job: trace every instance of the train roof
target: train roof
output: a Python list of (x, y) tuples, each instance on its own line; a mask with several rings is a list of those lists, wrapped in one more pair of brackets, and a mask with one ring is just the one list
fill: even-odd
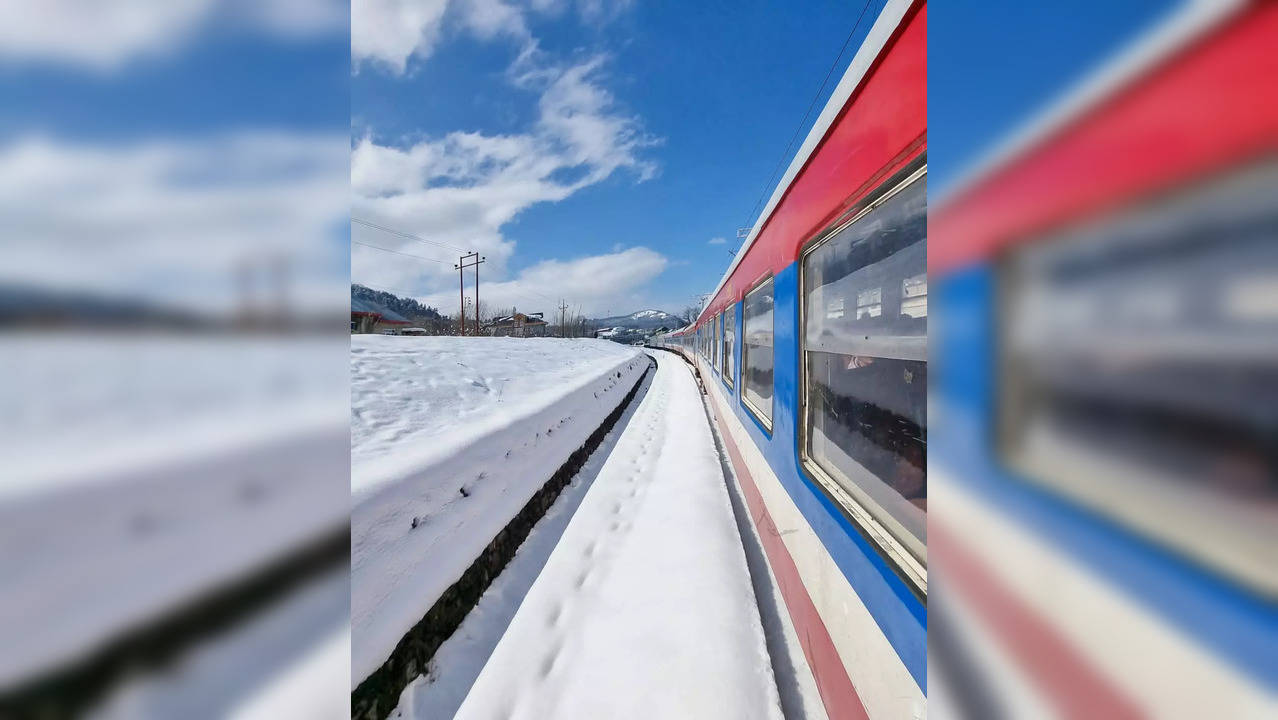
[[(1183, 5), (1051, 103), (979, 159), (930, 202), (929, 272), (942, 272), (982, 256), (1003, 242), (1008, 242), (1197, 173), (1238, 154), (1265, 136), (1275, 108), (1260, 111), (1246, 99), (1272, 40), (1264, 35), (1278, 24), (1272, 5), (1234, 0), (1219, 3), (1199, 0)], [(1168, 138), (1193, 138), (1195, 142), (1168, 142)], [(1203, 112), (1202, 106), (1214, 101), (1214, 112)]]
[(888, 0), (864, 39), (825, 106), (759, 215), (746, 238), (736, 252), (732, 261), (711, 293), (696, 322), (700, 322), (708, 307), (731, 277), (779, 205), (788, 189), (801, 172), (873, 65), (917, 0)]
[(1004, 140), (991, 148), (965, 169), (952, 184), (938, 192), (932, 202), (940, 209), (955, 201), (964, 192), (1011, 163), (1132, 82), (1211, 28), (1234, 14), (1247, 3), (1243, 0), (1230, 0), (1226, 2), (1198, 0), (1184, 4), (1148, 31), (1135, 43), (1130, 45), (1037, 112)]

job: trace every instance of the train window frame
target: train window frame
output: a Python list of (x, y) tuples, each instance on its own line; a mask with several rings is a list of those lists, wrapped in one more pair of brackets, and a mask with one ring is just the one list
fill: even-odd
[(835, 502), (898, 574), (916, 592), (925, 598), (927, 593), (926, 540), (922, 544), (922, 556), (913, 551), (875, 515), (875, 511), (888, 515), (865, 491), (850, 483), (846, 486), (835, 479), (808, 451), (812, 422), (807, 359), (806, 325), (808, 316), (805, 261), (810, 254), (888, 201), (928, 175), (925, 155), (890, 177), (858, 203), (802, 245), (796, 262), (798, 274), (797, 293), (799, 315), (797, 325), (798, 363), (798, 419), (796, 430), (797, 451), (800, 469)]
[(730, 305), (720, 313), (722, 329), (721, 372), (723, 381), (729, 390), (734, 390), (734, 367), (735, 355), (732, 343), (736, 340), (732, 335), (735, 318), (733, 317), (735, 305)]
[[(1040, 259), (1040, 252), (1069, 254), (1071, 244), (1084, 249), (1105, 237), (1105, 247), (1122, 247), (1126, 263), (1138, 262), (1139, 255), (1175, 245), (1182, 235), (1129, 230), (1144, 224), (1182, 228), (1195, 222), (1212, 229), (1209, 248), (1218, 253), (1225, 244), (1213, 222), (1224, 216), (1239, 224), (1248, 221), (1236, 207), (1224, 212), (1216, 203), (1249, 182), (1259, 181), (1262, 187), (1278, 187), (1278, 162), (1272, 160), (1226, 168), (1116, 209), (1020, 240), (995, 258), (994, 293), (999, 311), (994, 318), (994, 362), (997, 369), (991, 421), (995, 460), (1017, 480), (1051, 494), (1061, 501), (1082, 507), (1110, 524), (1170, 552), (1220, 579), (1271, 597), (1278, 591), (1278, 573), (1269, 559), (1272, 540), (1254, 531), (1265, 522), (1247, 514), (1246, 503), (1206, 488), (1185, 487), (1158, 477), (1159, 470), (1094, 447), (1067, 446), (1070, 438), (1045, 437), (1071, 450), (1067, 468), (1043, 450), (1014, 446), (1015, 423), (1030, 423), (1033, 414), (1022, 411), (1030, 374), (1013, 357), (1014, 314), (1007, 303), (1020, 300), (1025, 263)], [(1192, 356), (1189, 346), (1148, 335), (1143, 342), (1145, 357)], [(1207, 345), (1216, 359), (1226, 352), (1219, 339), (1201, 335), (1193, 345)], [(1272, 217), (1273, 212), (1258, 204), (1251, 211), (1263, 217)], [(1256, 347), (1242, 347), (1242, 354), (1255, 353)]]
[[(742, 405), (769, 435), (773, 429), (773, 416), (775, 411), (776, 399), (775, 365), (776, 361), (775, 340), (776, 315), (775, 310), (775, 278), (772, 273), (768, 273), (753, 284), (743, 296), (742, 306), (741, 359), (740, 363), (742, 380), (740, 396)], [(763, 290), (764, 286), (771, 284), (771, 294), (773, 298), (772, 349), (772, 356), (774, 374), (768, 409), (766, 413), (749, 400), (746, 393), (747, 383), (744, 378), (748, 367), (748, 347), (746, 341), (746, 318), (745, 311), (751, 296)]]
[(720, 316), (717, 313), (712, 316), (711, 328), (711, 343), (713, 355), (711, 364), (715, 373), (721, 375), (720, 365), (721, 339), (722, 329)]
[(715, 364), (713, 330), (715, 323), (715, 319), (713, 315), (708, 315), (705, 329), (705, 344), (706, 348), (705, 361), (709, 367), (711, 374), (713, 374)]

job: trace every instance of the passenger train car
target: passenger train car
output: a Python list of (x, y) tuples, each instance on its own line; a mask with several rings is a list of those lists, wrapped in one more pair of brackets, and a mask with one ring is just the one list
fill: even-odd
[(929, 258), (933, 373), (931, 419), (940, 429), (930, 450), (934, 622), (930, 633), (934, 711), (943, 696), (952, 717), (1278, 718), (1278, 274), (1278, 3), (1189, 3), (1042, 115), (931, 206)]
[(825, 710), (830, 718), (923, 718), (927, 712), (927, 358), (926, 191), (927, 173), (926, 2), (888, 1), (733, 262), (692, 326), (653, 339), (654, 344), (683, 353), (698, 369), (730, 459)]

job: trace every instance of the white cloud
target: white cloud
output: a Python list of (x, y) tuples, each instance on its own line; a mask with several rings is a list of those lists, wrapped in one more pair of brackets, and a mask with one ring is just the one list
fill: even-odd
[(459, 8), (464, 26), (482, 40), (489, 40), (502, 35), (521, 40), (527, 40), (531, 37), (524, 20), (523, 12), (518, 8), (501, 0), (469, 0), (460, 4)]
[(726, 244), (726, 239), (720, 236), (711, 238), (708, 242), (709, 245), (722, 245)]
[(346, 31), (347, 25), (346, 4), (340, 0), (142, 0), (42, 0), (38, 2), (0, 2), (0, 60), (48, 62), (110, 72), (135, 59), (163, 55), (180, 48), (210, 25), (218, 23), (243, 30), (257, 30), (284, 36), (311, 35)]
[(405, 74), (412, 59), (424, 60), (430, 57), (450, 27), (486, 41), (504, 37), (517, 42), (524, 51), (536, 47), (528, 25), (532, 16), (557, 17), (573, 7), (582, 22), (598, 26), (614, 20), (634, 3), (630, 0), (354, 0), (351, 10), (352, 59), (357, 68), (363, 63), (374, 63), (396, 74)]
[[(667, 268), (668, 260), (659, 253), (643, 246), (616, 252), (567, 260), (547, 260), (529, 267), (510, 280), (482, 283), (480, 300), (490, 309), (516, 307), (522, 311), (550, 313), (560, 299), (567, 301), (571, 309), (593, 316), (599, 316), (611, 309), (642, 305), (644, 301), (643, 287)], [(458, 303), (455, 291), (440, 290), (417, 298), (422, 302), (455, 311)]]
[[(657, 167), (641, 154), (654, 141), (643, 133), (639, 121), (616, 108), (615, 101), (602, 84), (603, 59), (598, 57), (565, 67), (542, 65), (511, 79), (522, 87), (540, 91), (537, 120), (525, 132), (503, 136), (459, 131), (403, 148), (380, 144), (368, 136), (357, 141), (351, 156), (352, 213), (356, 217), (422, 237), (450, 248), (400, 237), (356, 224), (353, 228), (352, 277), (357, 281), (396, 292), (430, 293), (440, 289), (445, 308), (457, 306), (454, 264), (460, 249), (477, 251), (487, 257), (482, 276), (503, 282), (516, 244), (503, 236), (503, 228), (529, 207), (566, 198), (621, 171), (628, 171), (641, 181), (654, 175)], [(572, 298), (594, 292), (587, 288), (579, 289), (561, 280), (552, 287)], [(423, 261), (372, 249), (358, 243), (429, 257), (440, 262)]]
[(551, 16), (558, 16), (571, 7), (575, 7), (583, 22), (594, 24), (600, 24), (608, 22), (614, 19), (634, 4), (632, 0), (529, 0), (528, 4), (531, 9), (543, 14)]
[(236, 273), (250, 264), (262, 278), (271, 263), (287, 262), (294, 301), (331, 308), (345, 301), (345, 282), (341, 272), (341, 249), (333, 235), (345, 216), (349, 187), (346, 177), (349, 141), (345, 137), (273, 133), (245, 133), (210, 139), (111, 146), (67, 143), (40, 138), (25, 138), (0, 147), (0, 232), (5, 260), (0, 266), (0, 282), (140, 297), (171, 304), (213, 311), (233, 310), (240, 296)]
[(351, 7), (351, 50), (353, 59), (357, 64), (362, 61), (378, 61), (397, 73), (404, 73), (410, 57), (427, 58), (432, 52), (439, 39), (442, 20), (449, 4), (448, 0), (354, 0)]

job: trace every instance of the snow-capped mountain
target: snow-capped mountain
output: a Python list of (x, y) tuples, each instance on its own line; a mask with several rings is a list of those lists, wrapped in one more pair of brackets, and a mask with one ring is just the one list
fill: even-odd
[(645, 309), (626, 315), (595, 319), (595, 324), (601, 327), (650, 330), (661, 327), (676, 328), (683, 324), (676, 316), (660, 310), (652, 309)]
[(639, 311), (631, 314), (630, 317), (634, 319), (653, 318), (660, 318), (673, 317), (663, 311), (650, 309)]

